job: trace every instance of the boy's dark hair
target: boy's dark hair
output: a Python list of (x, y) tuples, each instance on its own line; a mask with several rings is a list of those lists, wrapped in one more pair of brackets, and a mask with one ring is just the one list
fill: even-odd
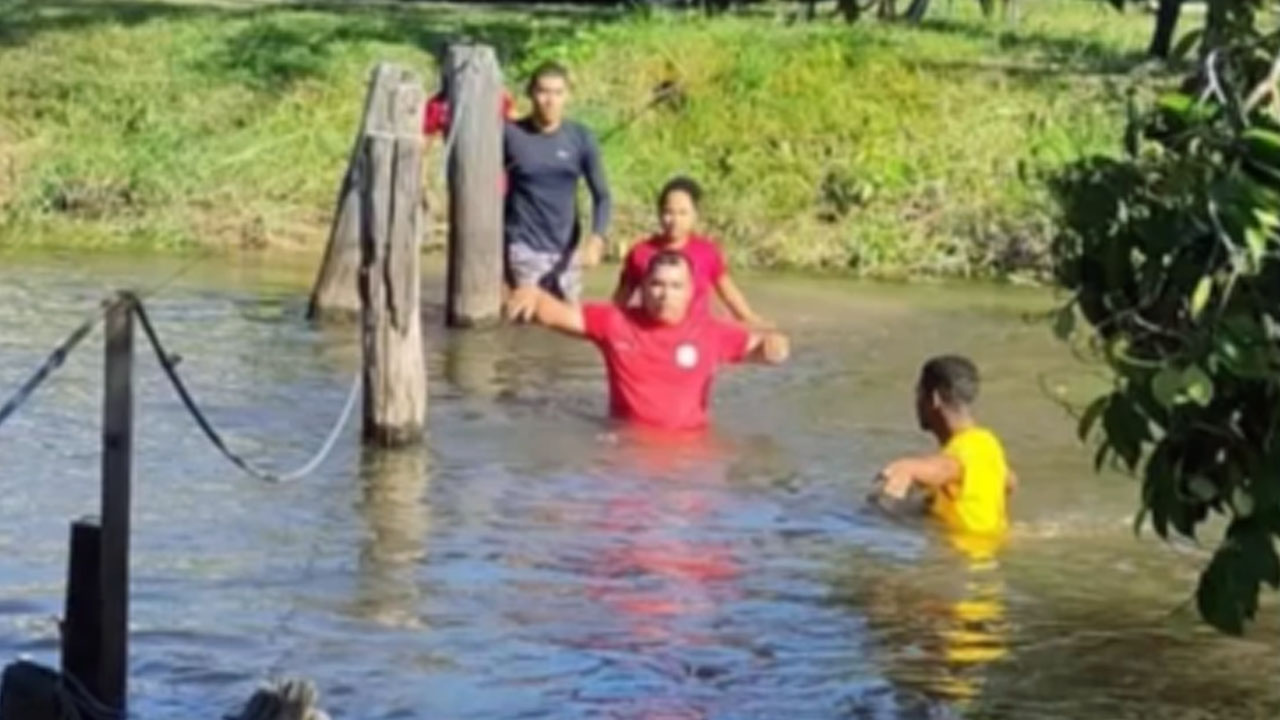
[(538, 65), (533, 71), (529, 78), (527, 85), (527, 89), (530, 93), (536, 87), (539, 81), (545, 78), (559, 78), (563, 80), (568, 84), (570, 80), (568, 69), (561, 63), (554, 61), (545, 61)]
[(686, 176), (678, 176), (669, 180), (662, 188), (658, 196), (658, 207), (660, 211), (669, 195), (675, 192), (683, 192), (689, 196), (696, 210), (699, 206), (702, 196), (702, 189), (696, 181)]
[(976, 365), (968, 358), (958, 355), (943, 355), (929, 359), (922, 368), (920, 378), (920, 389), (927, 393), (936, 392), (941, 401), (949, 407), (956, 408), (971, 405), (978, 397), (980, 380)]
[(681, 252), (676, 250), (662, 250), (653, 256), (647, 264), (645, 274), (646, 278), (650, 277), (656, 270), (663, 267), (678, 266), (683, 266), (687, 268), (691, 268), (688, 258)]

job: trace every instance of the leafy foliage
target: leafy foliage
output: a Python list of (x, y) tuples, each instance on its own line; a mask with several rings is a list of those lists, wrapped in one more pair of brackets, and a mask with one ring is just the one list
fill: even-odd
[(1275, 82), (1280, 69), (1280, 33), (1262, 33), (1254, 23), (1256, 3), (1223, 1), (1212, 5), (1210, 31), (1202, 35), (1205, 64), (1181, 87), (1129, 119), (1126, 157), (1085, 159), (1069, 168), (1055, 183), (1066, 227), (1054, 245), (1057, 281), (1073, 295), (1056, 319), (1059, 336), (1072, 335), (1077, 315), (1089, 323), (1092, 343), (1113, 370), (1115, 388), (1089, 406), (1080, 419), (1080, 437), (1099, 434), (1098, 467), (1111, 460), (1142, 477), (1140, 522), (1147, 519), (1162, 538), (1173, 532), (1192, 538), (1212, 512), (1228, 518), (1226, 534), (1200, 580), (1196, 601), (1203, 617), (1219, 630), (1238, 634), (1256, 613), (1261, 586), (1280, 587), (1280, 564), (1273, 539), (1280, 534), (1280, 103)]

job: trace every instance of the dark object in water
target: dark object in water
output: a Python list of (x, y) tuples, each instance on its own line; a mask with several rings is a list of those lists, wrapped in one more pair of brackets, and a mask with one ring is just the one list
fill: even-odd
[(285, 679), (263, 687), (256, 691), (244, 708), (238, 715), (227, 716), (226, 720), (329, 720), (329, 716), (318, 707), (319, 696), (314, 684), (306, 680), (294, 679)]
[(896, 519), (912, 519), (922, 517), (928, 513), (930, 504), (929, 494), (913, 486), (904, 498), (895, 498), (885, 494), (878, 488), (874, 489), (866, 498), (868, 505), (874, 507)]
[(0, 681), (0, 720), (79, 720), (84, 716), (67, 696), (58, 672), (34, 663), (20, 660), (7, 666)]

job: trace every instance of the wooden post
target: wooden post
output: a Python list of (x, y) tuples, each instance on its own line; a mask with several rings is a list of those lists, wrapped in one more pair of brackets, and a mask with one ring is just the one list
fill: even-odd
[(98, 676), (99, 700), (108, 707), (124, 711), (126, 707), (127, 688), (129, 553), (131, 483), (133, 387), (133, 299), (123, 297), (107, 313), (105, 328), (105, 383), (102, 437), (101, 557), (101, 643), (102, 659)]
[(448, 324), (457, 327), (472, 327), (497, 322), (500, 313), (503, 282), (503, 200), (500, 183), (502, 167), (502, 121), (500, 113), (501, 80), (494, 50), (486, 45), (457, 44), (450, 46), (446, 59), (446, 84), (451, 90), (451, 120), (456, 126), (451, 155), (447, 158), (450, 202), (446, 314)]
[(72, 523), (65, 606), (61, 630), (61, 669), (64, 674), (74, 677), (97, 699), (103, 696), (103, 689), (100, 685), (100, 669), (102, 665), (101, 540), (101, 526), (97, 518), (85, 518)]
[(353, 320), (359, 317), (361, 307), (358, 284), (358, 278), (361, 262), (360, 227), (362, 190), (366, 179), (362, 177), (363, 165), (359, 162), (366, 132), (391, 132), (392, 95), (400, 81), (401, 71), (392, 65), (383, 63), (376, 66), (371, 75), (360, 123), (343, 177), (337, 200), (335, 214), (322, 264), (311, 294), (307, 317), (313, 320)]
[(360, 202), (362, 263), (359, 282), (363, 316), (362, 333), (364, 356), (364, 412), (363, 435), (367, 442), (384, 446), (406, 445), (419, 440), (425, 424), (426, 402), (426, 370), (420, 320), (419, 248), (422, 223), (420, 196), (423, 147), (418, 124), (424, 95), (421, 82), (409, 72), (397, 71), (399, 79), (390, 97), (387, 117), (391, 120), (388, 131), (366, 131), (359, 162), (363, 182)]

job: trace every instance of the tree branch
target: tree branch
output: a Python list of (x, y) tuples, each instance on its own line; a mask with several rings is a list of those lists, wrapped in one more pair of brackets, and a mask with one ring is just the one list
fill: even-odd
[[(1256, 85), (1247, 98), (1244, 105), (1244, 110), (1246, 117), (1260, 103), (1269, 96), (1275, 96), (1277, 92), (1277, 84), (1280, 80), (1280, 52), (1277, 52), (1272, 61), (1269, 71), (1262, 81)], [(1275, 109), (1274, 102), (1271, 109)]]

